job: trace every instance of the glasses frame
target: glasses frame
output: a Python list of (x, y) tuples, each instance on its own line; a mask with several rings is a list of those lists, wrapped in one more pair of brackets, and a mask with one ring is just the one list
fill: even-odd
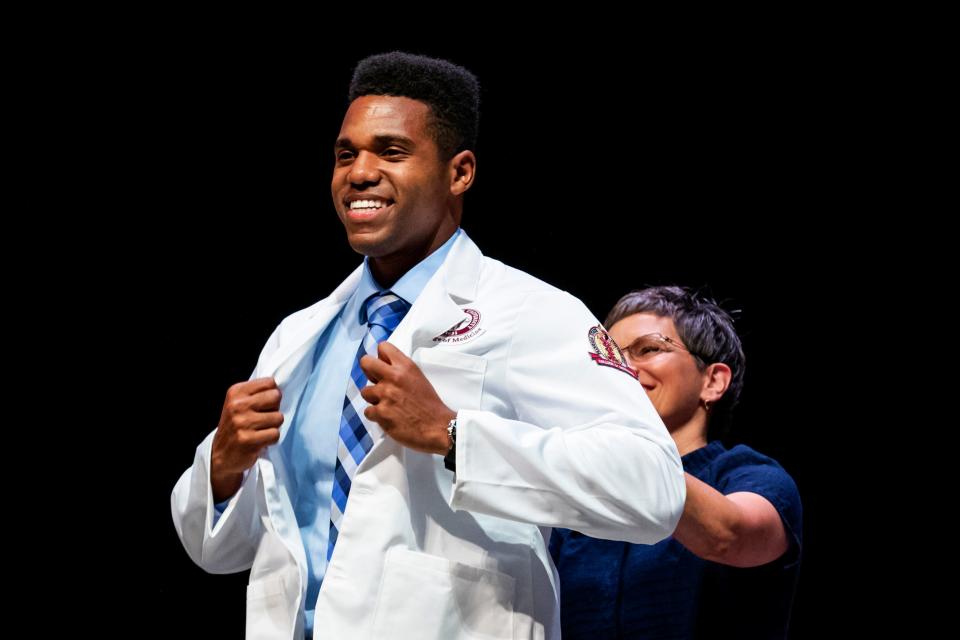
[(639, 341), (645, 338), (654, 337), (659, 341), (665, 343), (674, 349), (678, 349), (686, 352), (693, 356), (701, 363), (706, 364), (706, 359), (700, 354), (691, 350), (680, 342), (658, 332), (654, 332), (639, 336), (632, 341), (625, 347), (621, 347), (621, 351), (628, 358), (632, 360), (636, 358), (630, 358), (630, 349)]

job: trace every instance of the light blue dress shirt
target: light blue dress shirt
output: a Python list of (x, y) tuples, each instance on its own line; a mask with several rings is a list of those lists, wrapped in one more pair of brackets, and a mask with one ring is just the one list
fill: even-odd
[[(371, 295), (384, 289), (375, 281), (366, 258), (359, 286), (336, 318), (332, 320), (319, 339), (315, 351), (313, 369), (299, 402), (292, 424), (281, 445), (294, 487), (290, 491), (298, 524), (305, 548), (308, 567), (308, 586), (305, 604), (307, 637), (312, 638), (315, 605), (326, 569), (332, 485), (339, 439), (339, 426), (347, 382), (358, 348), (368, 326), (360, 322), (361, 305)], [(459, 227), (447, 242), (401, 277), (389, 290), (411, 304), (415, 302), (429, 280), (441, 266), (460, 232)]]

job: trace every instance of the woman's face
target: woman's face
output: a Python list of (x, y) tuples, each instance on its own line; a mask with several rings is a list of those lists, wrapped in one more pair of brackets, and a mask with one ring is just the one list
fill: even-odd
[(704, 374), (698, 369), (695, 357), (685, 350), (660, 341), (643, 341), (642, 344), (648, 344), (641, 355), (638, 350), (629, 348), (639, 337), (651, 334), (660, 334), (683, 346), (672, 319), (648, 313), (637, 313), (622, 319), (609, 328), (609, 333), (622, 349), (631, 367), (638, 372), (638, 378), (655, 408), (670, 432), (689, 422), (698, 409), (706, 380)]

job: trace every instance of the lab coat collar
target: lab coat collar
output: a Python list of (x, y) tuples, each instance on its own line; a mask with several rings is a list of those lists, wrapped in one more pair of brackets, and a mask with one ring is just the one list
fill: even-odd
[[(409, 312), (388, 341), (409, 356), (419, 347), (429, 347), (435, 344), (432, 339), (463, 320), (463, 314), (459, 305), (471, 302), (476, 296), (483, 256), (479, 249), (462, 228), (443, 264), (431, 278)], [(279, 385), (283, 386), (319, 336), (328, 325), (339, 313), (359, 284), (364, 270), (361, 263), (329, 297), (317, 303), (307, 313), (307, 318), (285, 345), (278, 350), (263, 371), (265, 375), (273, 375)]]

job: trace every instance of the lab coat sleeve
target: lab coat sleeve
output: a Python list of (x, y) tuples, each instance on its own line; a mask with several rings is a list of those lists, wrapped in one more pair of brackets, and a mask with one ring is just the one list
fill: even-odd
[[(254, 464), (246, 473), (240, 488), (230, 499), (222, 514), (217, 515), (210, 479), (210, 459), (215, 429), (197, 447), (193, 464), (182, 475), (176, 484), (171, 496), (171, 508), (175, 529), (188, 555), (198, 566), (211, 573), (233, 573), (251, 568), (262, 529), (258, 508), (259, 464)], [(279, 347), (280, 326), (270, 337), (263, 349), (251, 378), (259, 377), (264, 362)]]
[(240, 489), (229, 501), (223, 513), (219, 518), (215, 518), (215, 506), (209, 475), (210, 452), (215, 431), (210, 433), (198, 447), (193, 465), (185, 471), (175, 486), (171, 499), (171, 504), (175, 529), (188, 555), (198, 566), (211, 573), (232, 573), (249, 569), (252, 564), (260, 531), (256, 507), (257, 499), (258, 465), (254, 464), (246, 475)]
[(517, 419), (508, 419), (487, 411), (463, 410), (458, 412), (455, 484), (450, 498), (451, 507), (544, 526), (569, 528), (599, 538), (651, 544), (671, 535), (681, 514), (686, 494), (683, 471), (676, 447), (638, 380), (625, 372), (595, 363), (587, 333), (599, 323), (580, 301), (565, 292), (550, 291), (528, 295), (520, 311), (510, 349), (506, 385), (510, 392)]

